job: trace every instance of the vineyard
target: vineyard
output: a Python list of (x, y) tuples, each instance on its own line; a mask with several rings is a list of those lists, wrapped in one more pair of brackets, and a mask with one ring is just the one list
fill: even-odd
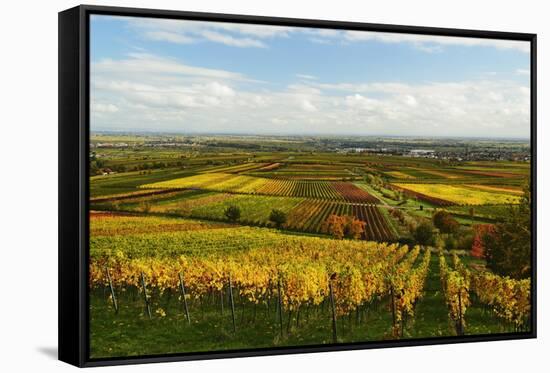
[[(439, 267), (432, 259), (431, 249), (353, 240), (339, 240), (283, 234), (275, 230), (244, 227), (182, 219), (95, 213), (91, 215), (90, 270), (90, 287), (93, 294), (104, 294), (102, 303), (95, 303), (94, 311), (100, 319), (124, 317), (130, 328), (133, 323), (145, 327), (159, 325), (155, 321), (181, 320), (177, 326), (184, 334), (204, 323), (214, 322), (231, 335), (239, 335), (241, 329), (254, 327), (281, 341), (306, 333), (313, 324), (325, 324), (323, 340), (337, 342), (382, 332), (385, 338), (404, 338), (414, 334), (418, 306), (427, 292), (426, 283), (429, 272), (439, 270), (443, 297), (441, 307), (447, 306), (449, 331), (458, 335), (467, 334), (469, 329), (469, 309), (480, 308), (503, 330), (523, 330), (529, 325), (530, 305), (530, 281), (509, 279), (465, 266), (458, 257), (439, 256)], [(446, 264), (450, 258), (453, 266)]]
[(275, 195), (291, 197), (296, 197), (317, 198), (333, 200), (343, 200), (342, 196), (337, 192), (332, 183), (320, 181), (322, 182), (297, 181), (291, 180), (270, 180), (263, 186), (257, 190), (257, 194)]
[(426, 202), (434, 206), (441, 207), (446, 207), (456, 205), (453, 202), (436, 197), (431, 196), (417, 191), (406, 188), (401, 184), (392, 184), (391, 189), (403, 192), (406, 195), (413, 198), (416, 198), (424, 202)]
[(297, 163), (287, 163), (283, 164), (279, 163), (277, 167), (269, 168), (264, 168), (256, 171), (263, 171), (249, 173), (252, 175), (273, 178), (271, 179), (294, 180), (330, 180), (335, 181), (358, 177), (349, 170), (349, 165), (335, 164)]
[(343, 203), (338, 203), (322, 200), (312, 200), (308, 199), (299, 204), (297, 207), (290, 212), (286, 227), (290, 229), (317, 233), (322, 232), (322, 228), (323, 224), (330, 215), (347, 216), (354, 216), (367, 223), (364, 238), (368, 240), (383, 241), (390, 241), (394, 239), (393, 235), (387, 224), (387, 220), (382, 215), (377, 207), (373, 205), (363, 205)]
[[(336, 320), (361, 314), (368, 307), (395, 293), (393, 304), (395, 317), (391, 328), (397, 328), (404, 314), (412, 315), (414, 311), (413, 303), (420, 297), (430, 254), (430, 250), (424, 250), (421, 261), (416, 261), (422, 251), (418, 246), (410, 250), (405, 246), (280, 235), (266, 230), (235, 228), (221, 228), (209, 226), (195, 226), (180, 235), (159, 234), (154, 229), (150, 235), (143, 235), (140, 224), (153, 228), (160, 223), (156, 220), (149, 222), (139, 217), (132, 223), (125, 218), (119, 223), (111, 216), (93, 216), (91, 229), (104, 234), (91, 241), (90, 285), (92, 289), (103, 289), (112, 312), (116, 315), (127, 294), (134, 294), (142, 299), (143, 316), (150, 319), (167, 317), (166, 310), (162, 307), (165, 297), (176, 297), (181, 304), (181, 312), (188, 322), (200, 315), (190, 314), (191, 304), (195, 310), (209, 303), (216, 304), (222, 315), (224, 306), (232, 315), (230, 327), (237, 333), (235, 299), (239, 300), (240, 306), (271, 308), (279, 320), (278, 332), (284, 335), (290, 330), (287, 324), (291, 318), (299, 325), (300, 312), (325, 313), (333, 320), (332, 333), (333, 343), (338, 340)], [(130, 238), (116, 243), (117, 250), (113, 250), (106, 239), (109, 228), (114, 236)], [(203, 240), (204, 232), (211, 238), (207, 241)], [(151, 245), (163, 246), (163, 252)], [(136, 233), (128, 234), (133, 225)]]
[(437, 206), (446, 206), (455, 204), (464, 205), (502, 204), (513, 203), (518, 203), (520, 197), (516, 195), (512, 195), (508, 193), (496, 192), (495, 190), (489, 191), (479, 188), (475, 188), (464, 186), (460, 186), (440, 184), (404, 184), (398, 183), (393, 185), (411, 195), (424, 200)]
[[(531, 279), (527, 276), (506, 277), (492, 265), (479, 226), (496, 226), (521, 213), (518, 208), (525, 199), (524, 181), (530, 166), (524, 161), (462, 161), (371, 153), (345, 149), (354, 139), (273, 138), (266, 142), (258, 138), (214, 137), (186, 140), (185, 146), (172, 149), (153, 137), (150, 144), (141, 143), (119, 148), (97, 148), (94, 163), (98, 173), (90, 178), (90, 356), (100, 357), (316, 345), (325, 344), (524, 332), (531, 330)], [(410, 144), (403, 149), (424, 148), (426, 144)], [(400, 146), (404, 138), (389, 144), (390, 150)], [(447, 153), (450, 139), (442, 147)], [(455, 150), (462, 153), (462, 143)]]
[(240, 221), (243, 224), (260, 225), (268, 225), (270, 213), (275, 205), (281, 211), (288, 213), (298, 206), (305, 199), (293, 197), (285, 198), (270, 196), (244, 195), (231, 195), (229, 197), (213, 203), (209, 203), (206, 201), (200, 201), (208, 203), (197, 204), (190, 212), (190, 217), (215, 220), (219, 221), (226, 219), (224, 213), (231, 206), (238, 206), (241, 212)]
[(378, 199), (351, 183), (345, 182), (290, 180), (269, 179), (250, 176), (219, 173), (208, 173), (151, 184), (143, 184), (141, 188), (152, 189), (201, 189), (213, 191), (237, 193), (309, 198), (362, 203), (377, 203)]
[(222, 166), (210, 168), (201, 172), (206, 173), (240, 173), (249, 172), (255, 170), (270, 169), (274, 165), (266, 163), (243, 163), (245, 164), (240, 164), (232, 166)]
[(372, 203), (374, 204), (379, 202), (377, 198), (371, 195), (365, 191), (350, 183), (338, 182), (334, 184), (334, 188), (341, 194), (345, 201), (349, 202), (358, 203)]
[(466, 267), (455, 254), (452, 258), (452, 266), (448, 265), (444, 256), (440, 256), (439, 260), (440, 264), (441, 285), (444, 293), (449, 312), (449, 317), (455, 324), (457, 335), (463, 335), (467, 325), (467, 309), (472, 303), (473, 298), (509, 326), (515, 331), (527, 330), (529, 325), (531, 285), (529, 279), (517, 280), (499, 276), (489, 272), (472, 270)]
[(229, 224), (183, 219), (171, 219), (156, 217), (141, 217), (128, 214), (96, 212), (90, 213), (90, 219), (92, 223), (90, 229), (90, 234), (95, 237), (122, 236), (132, 234), (171, 232), (192, 231), (219, 228), (229, 228), (234, 226)]

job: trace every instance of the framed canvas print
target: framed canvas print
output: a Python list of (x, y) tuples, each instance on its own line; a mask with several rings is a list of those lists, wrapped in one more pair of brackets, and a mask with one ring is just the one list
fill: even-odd
[(536, 337), (536, 105), (536, 35), (528, 34), (107, 7), (81, 6), (59, 13), (59, 358), (76, 366), (89, 366), (529, 338)]

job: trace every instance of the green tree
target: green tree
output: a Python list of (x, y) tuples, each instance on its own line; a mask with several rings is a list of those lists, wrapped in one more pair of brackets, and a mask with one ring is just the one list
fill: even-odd
[(455, 220), (451, 214), (443, 210), (438, 210), (433, 216), (433, 223), (435, 227), (439, 229), (441, 233), (454, 233), (458, 229), (459, 223)]
[(281, 210), (277, 209), (273, 209), (269, 217), (269, 220), (274, 223), (277, 228), (279, 228), (285, 224), (287, 220), (287, 216), (285, 212)]
[(454, 238), (453, 235), (447, 235), (444, 241), (445, 249), (449, 250), (453, 250), (457, 249), (458, 243), (457, 239)]
[(415, 228), (413, 233), (413, 237), (418, 244), (423, 245), (428, 245), (430, 246), (434, 244), (435, 238), (434, 232), (434, 228), (432, 224), (428, 222), (422, 222)]
[(100, 175), (101, 173), (101, 171), (97, 165), (97, 162), (93, 161), (90, 164), (90, 170), (89, 168), (90, 176)]
[(224, 214), (229, 221), (234, 222), (238, 221), (239, 220), (241, 215), (241, 211), (239, 207), (235, 205), (231, 205), (225, 210)]
[(482, 238), (487, 266), (490, 270), (500, 275), (509, 276), (513, 278), (524, 278), (529, 276), (531, 271), (531, 194), (530, 183), (524, 187), (524, 192), (523, 197), (519, 205), (511, 205), (505, 221), (494, 224), (494, 229), (485, 233)]

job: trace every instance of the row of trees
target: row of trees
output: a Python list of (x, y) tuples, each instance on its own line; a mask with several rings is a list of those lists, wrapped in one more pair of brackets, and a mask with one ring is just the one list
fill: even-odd
[(103, 173), (105, 169), (108, 169), (118, 173), (133, 171), (146, 171), (150, 170), (163, 169), (173, 167), (185, 167), (185, 165), (182, 161), (170, 162), (171, 163), (158, 161), (152, 162), (142, 163), (132, 166), (125, 165), (121, 164), (116, 165), (110, 165), (107, 167), (105, 162), (101, 160), (95, 160), (90, 162), (90, 176), (99, 175)]

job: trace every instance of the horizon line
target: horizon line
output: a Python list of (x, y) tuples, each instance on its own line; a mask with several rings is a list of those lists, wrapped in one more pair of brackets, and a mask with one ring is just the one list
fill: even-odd
[(90, 134), (97, 133), (114, 133), (137, 134), (157, 134), (172, 135), (195, 136), (230, 136), (253, 137), (319, 137), (324, 138), (353, 137), (374, 138), (372, 137), (393, 138), (411, 138), (434, 139), (478, 139), (501, 140), (512, 140), (531, 141), (531, 136), (527, 137), (515, 136), (503, 136), (499, 137), (493, 136), (485, 136), (475, 135), (471, 136), (465, 135), (403, 135), (381, 134), (368, 134), (346, 133), (337, 134), (317, 133), (254, 133), (232, 132), (186, 132), (174, 130), (130, 129), (98, 129), (94, 130), (90, 129)]

